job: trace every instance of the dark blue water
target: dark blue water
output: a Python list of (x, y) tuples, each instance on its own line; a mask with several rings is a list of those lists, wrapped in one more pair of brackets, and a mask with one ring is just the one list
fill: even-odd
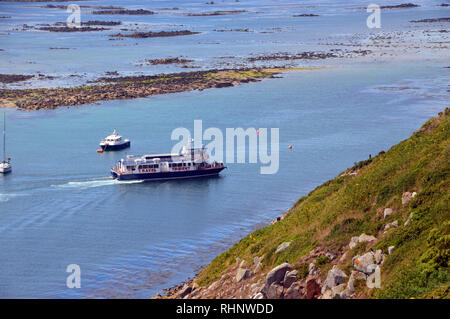
[[(13, 173), (0, 179), (0, 297), (132, 297), (149, 298), (163, 289), (192, 276), (199, 265), (203, 265), (250, 231), (266, 223), (286, 210), (300, 197), (353, 164), (393, 145), (406, 138), (426, 120), (448, 105), (447, 87), (450, 75), (444, 61), (437, 60), (424, 63), (409, 62), (381, 63), (345, 63), (328, 69), (292, 72), (283, 75), (283, 79), (270, 79), (237, 87), (167, 95), (133, 100), (104, 102), (94, 105), (35, 112), (26, 112), (6, 109), (8, 129), (7, 150), (13, 161)], [(280, 169), (276, 175), (260, 175), (260, 164), (232, 164), (217, 178), (164, 182), (134, 183), (120, 183), (109, 179), (109, 169), (125, 152), (97, 154), (98, 142), (115, 128), (133, 142), (129, 154), (169, 152), (175, 142), (170, 140), (171, 131), (179, 126), (192, 130), (195, 119), (202, 119), (203, 127), (234, 128), (280, 128)], [(77, 263), (81, 267), (82, 289), (66, 289), (66, 266)], [(155, 56), (160, 57), (169, 52), (175, 56), (178, 43), (168, 42), (157, 47)], [(44, 52), (35, 54), (28, 52), (16, 59), (35, 59), (44, 65), (49, 61)], [(120, 51), (130, 64), (139, 50), (129, 51)], [(2, 64), (11, 73), (20, 73), (27, 65), (9, 66)], [(77, 59), (90, 54), (80, 49), (71, 53)], [(209, 28), (216, 27), (211, 19), (197, 20), (191, 23), (210, 23)], [(68, 57), (58, 56), (72, 68), (77, 68)], [(56, 72), (61, 63), (47, 64), (48, 69)], [(117, 65), (99, 65), (99, 70), (109, 70)], [(105, 59), (121, 59), (116, 51)], [(19, 44), (12, 41), (9, 51), (14, 51)], [(162, 0), (155, 7), (168, 7)], [(228, 52), (239, 50), (238, 42)], [(87, 62), (81, 65), (82, 70), (90, 68)]]

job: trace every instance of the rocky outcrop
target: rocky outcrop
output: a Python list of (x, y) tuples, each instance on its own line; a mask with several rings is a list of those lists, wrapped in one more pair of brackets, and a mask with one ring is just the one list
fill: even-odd
[(332, 269), (328, 272), (327, 276), (321, 291), (323, 295), (327, 289), (331, 289), (346, 282), (347, 275), (340, 269), (335, 265), (334, 265)]
[(359, 236), (352, 237), (349, 244), (349, 248), (351, 249), (355, 247), (358, 243), (365, 242), (373, 242), (377, 240), (377, 237), (367, 235), (364, 233)]
[(239, 268), (236, 274), (235, 279), (236, 282), (239, 282), (249, 277), (253, 274), (251, 270)]
[(281, 244), (277, 247), (277, 248), (275, 252), (275, 253), (279, 253), (284, 251), (290, 246), (291, 242), (285, 242)]
[(288, 263), (284, 263), (274, 268), (267, 274), (266, 279), (265, 285), (263, 289), (263, 291), (268, 289), (272, 284), (277, 284), (281, 285), (283, 282), (286, 272), (290, 271), (294, 268)]

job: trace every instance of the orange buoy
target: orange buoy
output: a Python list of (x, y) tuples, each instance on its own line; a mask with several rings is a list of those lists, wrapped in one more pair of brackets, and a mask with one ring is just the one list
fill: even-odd
[(260, 130), (258, 128), (257, 133), (258, 136), (260, 134)]
[(97, 149), (98, 154), (99, 153), (103, 153), (104, 150), (102, 149)]

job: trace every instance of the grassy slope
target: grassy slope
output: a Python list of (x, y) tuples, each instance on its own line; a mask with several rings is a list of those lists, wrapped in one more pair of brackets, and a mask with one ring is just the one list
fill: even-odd
[[(250, 261), (255, 256), (265, 255), (263, 262), (265, 271), (285, 261), (292, 263), (300, 270), (305, 270), (305, 265), (299, 264), (299, 258), (315, 247), (327, 247), (337, 251), (348, 244), (351, 237), (364, 233), (380, 237), (374, 248), (381, 248), (386, 253), (388, 246), (395, 245), (394, 253), (388, 256), (382, 268), (382, 287), (373, 291), (361, 290), (362, 296), (384, 298), (441, 297), (449, 297), (450, 213), (449, 207), (450, 139), (450, 109), (446, 109), (439, 117), (430, 120), (410, 138), (394, 146), (387, 153), (382, 152), (373, 158), (356, 164), (352, 171), (360, 171), (356, 176), (346, 175), (337, 177), (325, 183), (297, 202), (290, 210), (285, 220), (256, 231), (236, 244), (230, 249), (217, 257), (202, 272), (196, 280), (201, 285), (205, 285), (220, 277), (224, 270), (235, 264), (236, 257)], [(407, 204), (402, 206), (401, 196), (404, 191), (415, 191), (419, 194)], [(385, 224), (398, 219), (400, 227), (390, 230), (386, 235), (381, 236)], [(291, 241), (289, 248), (280, 254), (274, 254), (278, 245), (286, 241)], [(385, 207), (392, 207), (395, 213), (383, 221), (383, 211)], [(324, 274), (331, 266), (328, 260), (319, 260)], [(364, 244), (360, 244), (352, 250), (353, 254), (367, 250)], [(351, 259), (341, 266), (348, 274), (351, 267)], [(402, 226), (411, 212), (414, 216), (409, 226)]]

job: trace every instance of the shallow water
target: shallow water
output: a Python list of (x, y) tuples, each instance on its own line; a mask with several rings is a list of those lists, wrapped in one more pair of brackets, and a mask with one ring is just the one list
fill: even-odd
[[(450, 75), (443, 62), (431, 60), (425, 63), (406, 62), (388, 63), (383, 62), (334, 64), (334, 68), (286, 73), (282, 77), (230, 88), (180, 93), (133, 100), (103, 102), (96, 105), (35, 112), (7, 109), (8, 139), (8, 155), (13, 158), (13, 173), (0, 179), (0, 297), (54, 297), (58, 298), (111, 297), (149, 297), (193, 275), (198, 266), (205, 264), (251, 230), (268, 222), (290, 207), (297, 199), (353, 164), (379, 152), (406, 138), (425, 121), (448, 105), (449, 99), (447, 91)], [(228, 127), (280, 127), (280, 170), (274, 175), (259, 175), (259, 164), (232, 164), (217, 178), (163, 182), (117, 182), (109, 179), (109, 169), (125, 152), (97, 154), (98, 141), (115, 129), (133, 142), (129, 154), (169, 152), (174, 143), (169, 137), (173, 129), (179, 127), (193, 128), (194, 119), (203, 119), (203, 128), (218, 127), (224, 131)], [(69, 73), (76, 69), (94, 74), (113, 69), (132, 70), (131, 62), (148, 55), (142, 51), (142, 42), (135, 50), (125, 47), (88, 60), (89, 49), (55, 53), (55, 62), (50, 64), (44, 49), (30, 52), (20, 47), (30, 34), (21, 34), (12, 41), (0, 38), (7, 54), (21, 52), (7, 57), (18, 62), (13, 66), (1, 61), (0, 70), (7, 73), (33, 72), (35, 67), (44, 73), (62, 72), (62, 61), (67, 61)], [(161, 38), (151, 56), (180, 55), (179, 48), (184, 48), (190, 56), (239, 54), (272, 49), (236, 39), (236, 43), (206, 48), (195, 45), (192, 52), (187, 44), (189, 37), (181, 37), (176, 41)], [(82, 289), (66, 289), (66, 267), (70, 264), (81, 265)], [(64, 35), (40, 35), (29, 41), (32, 46), (40, 41), (40, 47), (67, 46)], [(279, 18), (281, 8), (272, 11), (254, 2), (246, 2), (255, 10), (267, 10), (267, 17), (257, 21), (253, 18), (240, 17), (265, 29), (271, 25), (266, 19)], [(230, 29), (225, 16), (217, 19), (195, 17), (183, 22), (218, 28), (221, 20)], [(156, 1), (154, 7), (173, 7), (176, 2)], [(95, 42), (99, 35), (89, 35), (79, 41)], [(202, 7), (198, 4), (182, 4), (192, 10)], [(23, 15), (36, 14), (44, 9), (34, 8)], [(37, 65), (20, 64), (30, 59), (37, 60)], [(174, 24), (173, 16), (157, 17)], [(284, 35), (272, 35), (282, 43)], [(237, 26), (242, 27), (242, 21), (231, 19)], [(326, 33), (329, 26), (324, 25), (319, 32)], [(52, 36), (62, 42), (53, 45)], [(0, 16), (11, 12), (2, 8)], [(13, 8), (19, 4), (8, 4), (6, 8)], [(116, 6), (120, 1), (107, 2)], [(276, 45), (274, 51), (284, 51)]]

